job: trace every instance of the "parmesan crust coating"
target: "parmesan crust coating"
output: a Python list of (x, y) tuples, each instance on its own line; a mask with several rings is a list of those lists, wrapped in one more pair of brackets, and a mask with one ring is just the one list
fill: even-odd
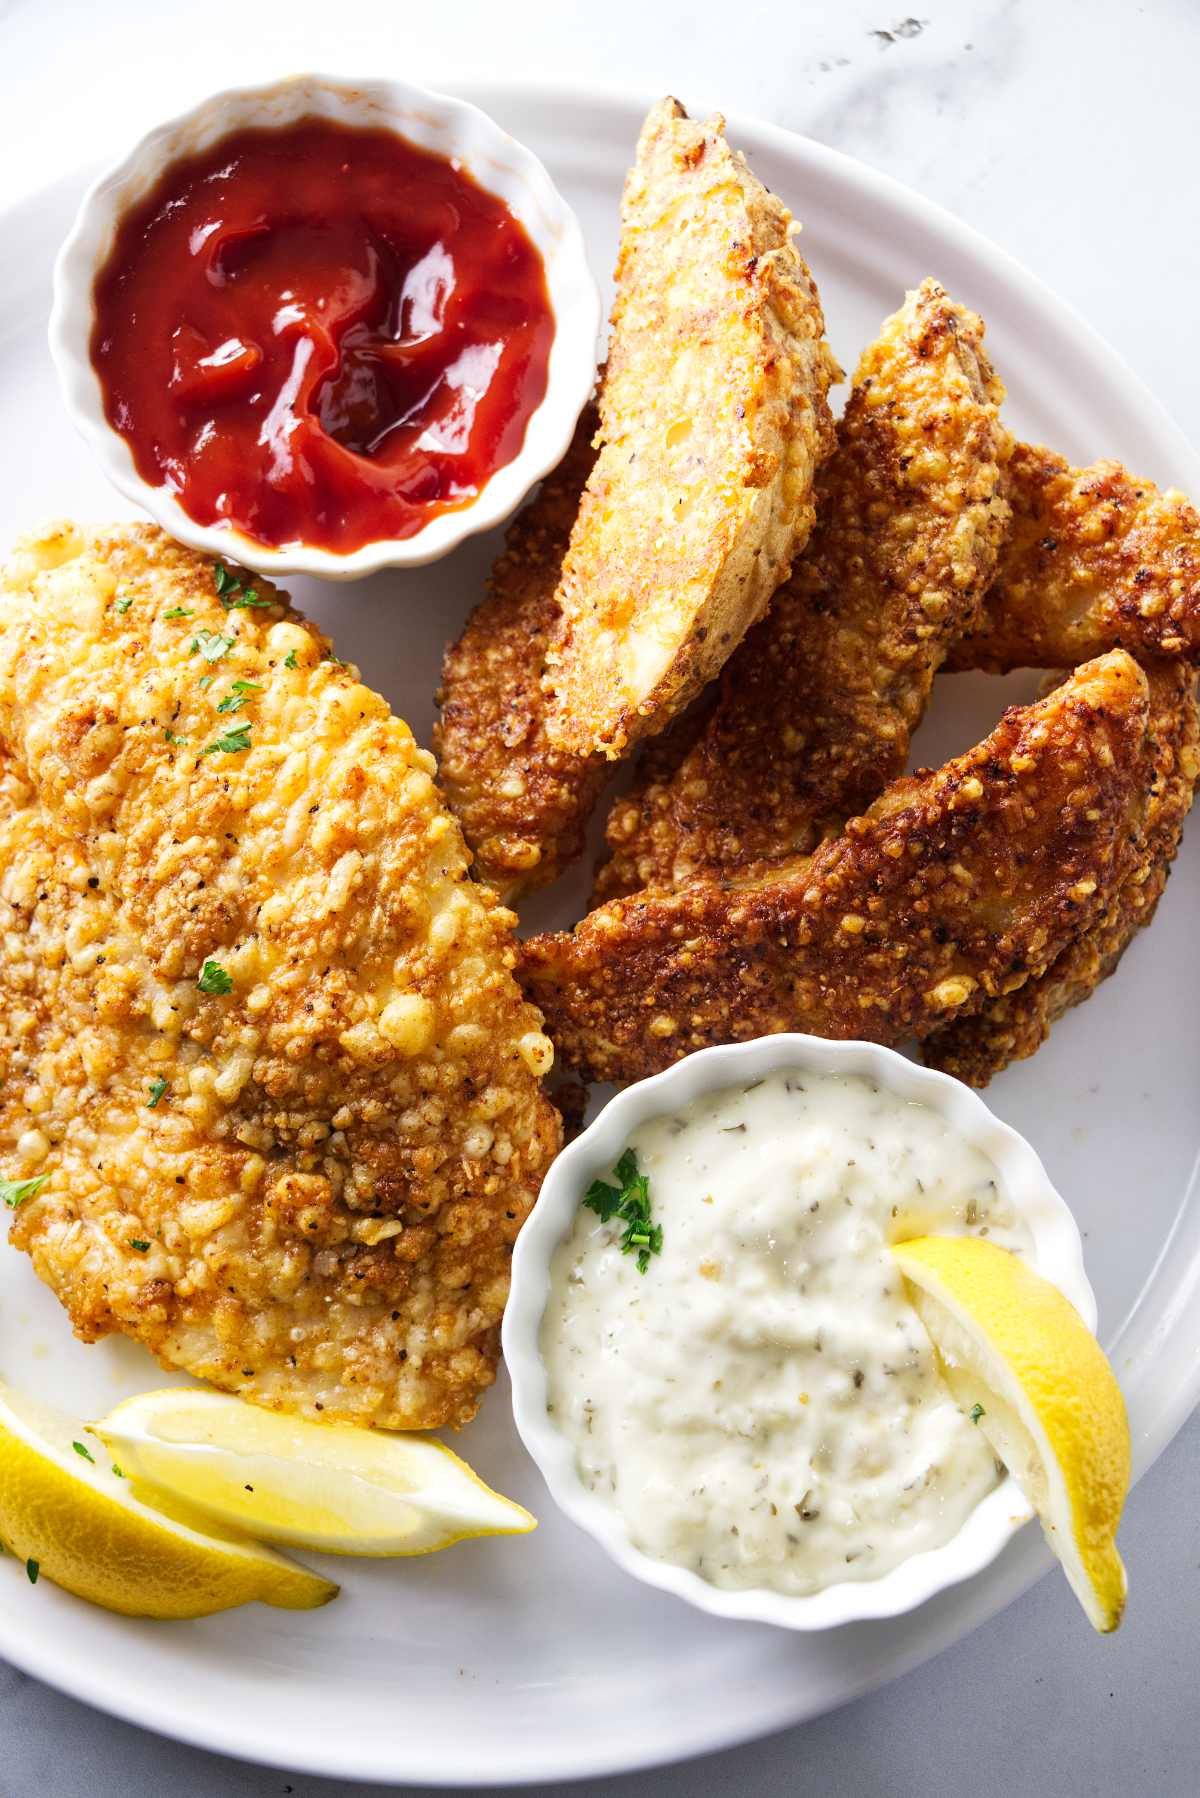
[(900, 778), (837, 839), (760, 877), (615, 900), (592, 912), (572, 933), (541, 936), (523, 944), (522, 974), (565, 1063), (590, 1078), (630, 1080), (655, 1072), (698, 1047), (787, 1030), (894, 1044), (932, 1030), (1041, 974), (1082, 931), (1105, 914), (1132, 864), (1132, 847), (1145, 807), (1146, 679), (1132, 658), (1120, 650), (1090, 663), (1037, 705), (1011, 708), (982, 744), (938, 770)]
[(1180, 661), (1146, 666), (1150, 697), (1146, 781), (1148, 794), (1144, 820), (1133, 840), (1133, 863), (1106, 913), (1064, 950), (1047, 971), (1014, 991), (990, 999), (976, 1015), (962, 1017), (927, 1038), (922, 1047), (924, 1061), (980, 1088), (1010, 1063), (1031, 1056), (1045, 1040), (1054, 1022), (1068, 1009), (1082, 1002), (1114, 971), (1134, 935), (1150, 923), (1168, 878), (1200, 773), (1200, 713), (1197, 708), (1195, 673)]
[(660, 731), (717, 672), (763, 610), (813, 526), (813, 475), (834, 444), (826, 390), (840, 375), (827, 345), (817, 288), (794, 246), (790, 214), (726, 144), (720, 117), (700, 125), (670, 98), (652, 108), (625, 189), (608, 364), (600, 395), (599, 455), (588, 480), (562, 571), (558, 615), (547, 658), (548, 728), (555, 744), (576, 754), (621, 757), (639, 737)]
[(560, 1140), (558, 1117), (540, 1090), (551, 1047), (513, 980), (512, 916), (469, 877), (467, 849), (433, 782), (434, 760), (268, 583), (243, 574), (234, 593), (212, 565), (148, 526), (84, 533), (69, 525), (20, 547), (0, 580), (0, 1149), (8, 1178), (47, 1177), (17, 1211), (12, 1236), (63, 1303), (84, 1340), (123, 1330), (172, 1365), (268, 1406), (400, 1429), (465, 1423), (494, 1374), (513, 1241)]
[(1134, 478), (1116, 461), (1101, 461), (1079, 471), (1045, 447), (1019, 445), (1009, 466), (1009, 496), (1013, 510), (1012, 528), (977, 628), (962, 637), (947, 663), (950, 668), (1007, 671), (1021, 666), (1067, 668), (1118, 645), (1141, 657), (1171, 656), (1200, 666), (1200, 515), (1182, 495)]
[(491, 573), (489, 597), (472, 613), (461, 636), (446, 652), (434, 744), (444, 791), (474, 852), (477, 873), (507, 897), (551, 881), (582, 852), (587, 822), (609, 767), (603, 757), (574, 754), (555, 745), (547, 733), (542, 679), (547, 645), (558, 613), (557, 590), (564, 556), (585, 483), (595, 461), (596, 409), (587, 407), (565, 458), (508, 530), (503, 551)]
[(671, 889), (805, 851), (867, 805), (905, 766), (911, 734), (923, 714), (934, 676), (955, 638), (974, 621), (992, 575), (1010, 511), (1001, 491), (1012, 440), (999, 420), (1003, 391), (983, 352), (983, 324), (928, 279), (889, 320), (861, 358), (838, 434), (838, 447), (817, 478), (817, 525), (806, 552), (721, 675), (718, 697), (699, 725), (689, 716), (644, 750), (637, 786), (614, 804), (606, 829), (612, 854), (597, 876), (595, 902), (644, 888)]

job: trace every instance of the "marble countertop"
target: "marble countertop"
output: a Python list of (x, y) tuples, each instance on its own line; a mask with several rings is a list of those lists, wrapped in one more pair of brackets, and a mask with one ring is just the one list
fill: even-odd
[[(759, 114), (878, 165), (968, 219), (1080, 309), (1190, 429), (1200, 429), (1200, 363), (1185, 353), (1200, 286), (1200, 202), (1189, 172), (1200, 48), (1200, 11), (1187, 0), (924, 0), (912, 16), (882, 0), (745, 0), (733, 10), (709, 0), (610, 0), (594, 9), (565, 0), (458, 0), (453, 8), (408, 9), (388, 0), (292, 0), (287, 10), (246, 0), (102, 0), (0, 0), (0, 207), (131, 140), (147, 125), (214, 87), (310, 65), (349, 71), (385, 66), (425, 81), (456, 71), (601, 82)], [(1061, 1578), (1047, 1579), (1001, 1616), (921, 1671), (808, 1727), (680, 1769), (561, 1789), (616, 1798), (792, 1793), (798, 1783), (835, 1794), (1116, 1795), (1192, 1798), (1200, 1786), (1200, 1734), (1195, 1721), (1195, 1620), (1200, 1574), (1200, 1419), (1194, 1419), (1132, 1495), (1122, 1538), (1135, 1599), (1117, 1639), (1091, 1639)], [(0, 1665), (3, 1798), (103, 1798), (186, 1790), (214, 1798), (333, 1798), (337, 1784), (245, 1766), (176, 1746), (102, 1717)]]

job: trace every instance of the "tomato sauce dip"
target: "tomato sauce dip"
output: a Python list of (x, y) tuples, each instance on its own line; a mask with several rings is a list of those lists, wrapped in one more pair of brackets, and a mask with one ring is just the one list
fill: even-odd
[(91, 351), (110, 425), (126, 439), (141, 478), (170, 489), (189, 516), (202, 525), (228, 524), (267, 546), (304, 545), (345, 554), (372, 542), (412, 537), (436, 514), (471, 503), (492, 475), (520, 452), (528, 420), (544, 396), (554, 323), (541, 256), (515, 215), (457, 164), (385, 130), (359, 130), (311, 118), (283, 128), (236, 131), (200, 155), (178, 160), (123, 221), (96, 283)]

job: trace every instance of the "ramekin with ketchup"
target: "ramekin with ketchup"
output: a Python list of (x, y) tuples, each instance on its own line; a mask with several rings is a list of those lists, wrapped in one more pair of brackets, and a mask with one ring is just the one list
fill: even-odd
[(539, 161), (473, 105), (400, 83), (300, 76), (268, 87), (229, 91), (154, 131), (91, 188), (57, 262), (50, 340), (69, 410), (114, 484), (181, 541), (270, 574), (299, 571), (339, 580), (432, 560), (507, 517), (563, 453), (594, 381), (600, 303), (577, 222)]

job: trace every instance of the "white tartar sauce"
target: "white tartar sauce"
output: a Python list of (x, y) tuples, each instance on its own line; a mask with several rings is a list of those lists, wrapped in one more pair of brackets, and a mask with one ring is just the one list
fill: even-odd
[(1024, 1253), (1032, 1243), (989, 1158), (957, 1136), (937, 1114), (859, 1077), (796, 1072), (707, 1096), (639, 1128), (631, 1140), (663, 1241), (644, 1271), (619, 1247), (624, 1224), (581, 1207), (572, 1232), (556, 1252), (541, 1340), (553, 1420), (572, 1443), (583, 1484), (616, 1509), (633, 1544), (653, 1559), (686, 1567), (717, 1586), (808, 1594), (842, 1580), (877, 1578), (913, 1554), (948, 1542), (1001, 1473), (984, 1438), (951, 1397), (889, 1253), (890, 1243), (929, 1232), (972, 1232)]

